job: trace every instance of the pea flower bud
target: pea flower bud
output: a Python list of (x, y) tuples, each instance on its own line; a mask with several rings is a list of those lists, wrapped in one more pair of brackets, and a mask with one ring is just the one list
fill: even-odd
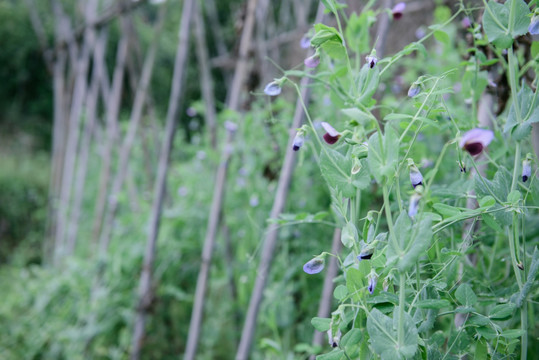
[(461, 25), (464, 29), (468, 29), (472, 25), (471, 21), (469, 17), (464, 17), (461, 21)]
[(375, 56), (375, 52), (373, 50), (373, 53), (372, 53), (366, 57), (366, 61), (371, 69), (377, 64), (378, 60), (379, 59)]
[(417, 167), (412, 159), (408, 158), (408, 164), (410, 171), (410, 179), (411, 183), (414, 188), (415, 189), (417, 185), (422, 185), (423, 177), (421, 173)]
[(365, 260), (369, 260), (372, 258), (374, 251), (375, 250), (371, 247), (367, 247), (363, 249), (362, 249), (360, 253), (357, 257), (358, 260), (360, 261)]
[(279, 78), (281, 79), (276, 79), (273, 81), (267, 84), (264, 90), (264, 94), (271, 96), (276, 96), (280, 94), (282, 90), (282, 84), (284, 83), (285, 79), (286, 78)]
[(330, 345), (334, 348), (338, 347), (338, 343), (340, 342), (341, 334), (341, 333), (340, 329), (338, 329), (336, 334), (333, 336), (331, 327), (327, 332), (328, 337), (328, 341)]
[(539, 33), (539, 14), (534, 14), (533, 18), (532, 16), (531, 22), (528, 28), (528, 32), (529, 31), (531, 35), (538, 35)]
[(306, 34), (301, 38), (300, 43), (300, 47), (304, 49), (306, 49), (310, 47), (311, 45), (310, 37)]
[(480, 154), (490, 143), (494, 138), (494, 134), (491, 130), (476, 128), (466, 132), (462, 137), (459, 146), (470, 153), (470, 155), (475, 156)]
[(293, 150), (296, 151), (297, 151), (303, 146), (304, 142), (304, 138), (302, 133), (298, 132), (295, 136), (293, 142)]
[(421, 198), (421, 195), (417, 192), (416, 192), (411, 196), (410, 201), (408, 213), (409, 217), (413, 219), (417, 214), (419, 205), (419, 202)]
[(522, 167), (522, 181), (525, 182), (530, 178), (531, 174), (531, 154), (527, 154), (526, 158), (523, 160)]
[(411, 86), (408, 91), (408, 97), (414, 98), (416, 96), (421, 92), (421, 86), (419, 83), (415, 82), (411, 85)]
[(325, 263), (325, 258), (322, 256), (317, 256), (311, 260), (306, 263), (303, 267), (303, 271), (308, 274), (315, 274), (319, 273), (324, 269)]
[(374, 270), (371, 270), (370, 274), (368, 276), (368, 290), (371, 295), (374, 293), (375, 288), (377, 284), (378, 276)]
[(320, 56), (318, 52), (318, 50), (316, 53), (309, 57), (304, 60), (304, 65), (309, 68), (316, 68), (320, 63)]
[(338, 131), (333, 128), (329, 123), (325, 122), (321, 122), (321, 125), (326, 132), (323, 136), (324, 140), (330, 145), (336, 143), (339, 139), (341, 135)]
[(404, 2), (400, 2), (395, 5), (392, 10), (393, 19), (397, 20), (401, 18), (405, 9), (406, 5)]

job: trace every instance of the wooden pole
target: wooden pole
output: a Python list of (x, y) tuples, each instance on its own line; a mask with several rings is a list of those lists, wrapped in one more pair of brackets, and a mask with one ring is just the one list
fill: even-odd
[(172, 149), (176, 125), (176, 121), (182, 89), (183, 80), (187, 62), (188, 44), (190, 25), (194, 0), (184, 0), (179, 31), (179, 37), (172, 81), (172, 88), (166, 118), (165, 138), (162, 144), (154, 190), (154, 200), (151, 211), (146, 250), (144, 254), (143, 265), (139, 283), (138, 298), (132, 343), (131, 360), (136, 360), (140, 359), (145, 331), (146, 318), (150, 310), (153, 299), (152, 274), (156, 253), (156, 247), (166, 187), (166, 179), (168, 171), (170, 154)]

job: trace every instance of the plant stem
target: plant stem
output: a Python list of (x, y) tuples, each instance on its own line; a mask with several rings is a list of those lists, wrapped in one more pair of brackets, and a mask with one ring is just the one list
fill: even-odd
[(406, 273), (400, 270), (399, 275), (399, 311), (398, 316), (399, 314), (398, 323), (398, 345), (401, 349), (404, 344), (404, 321), (405, 299), (405, 279)]

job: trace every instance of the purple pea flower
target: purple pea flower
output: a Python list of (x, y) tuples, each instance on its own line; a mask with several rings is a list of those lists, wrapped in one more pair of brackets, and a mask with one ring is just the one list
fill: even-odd
[(370, 274), (368, 276), (368, 290), (371, 295), (373, 294), (377, 284), (378, 276), (374, 271), (373, 269)]
[(538, 35), (539, 33), (539, 14), (538, 16), (537, 14), (532, 17), (530, 25), (529, 24), (528, 31), (529, 31), (531, 35)]
[(409, 217), (413, 219), (415, 216), (416, 214), (417, 216), (419, 202), (421, 198), (421, 196), (419, 193), (415, 193), (411, 196), (410, 201), (408, 213)]
[(412, 98), (418, 95), (421, 91), (421, 86), (419, 83), (415, 82), (414, 82), (409, 89), (407, 95)]
[(293, 150), (296, 151), (297, 151), (303, 146), (304, 142), (304, 138), (302, 133), (298, 132), (298, 134), (297, 132), (293, 141)]
[(378, 60), (378, 58), (374, 55), (372, 54), (366, 57), (366, 61), (371, 69), (377, 64)]
[(522, 167), (522, 181), (525, 182), (531, 177), (531, 154), (528, 154), (526, 158), (523, 160)]
[(403, 2), (400, 2), (395, 5), (392, 10), (393, 19), (397, 20), (400, 19), (403, 15), (403, 11), (405, 10), (406, 6), (407, 5)]
[(311, 45), (311, 41), (310, 37), (306, 34), (301, 38), (300, 43), (300, 47), (304, 49), (306, 49), (310, 47)]
[(490, 130), (478, 128), (474, 128), (463, 135), (459, 144), (459, 146), (469, 152), (473, 156), (479, 155), (490, 143), (494, 138), (494, 133)]
[(316, 68), (320, 63), (320, 56), (318, 53), (318, 52), (313, 55), (309, 57), (304, 60), (304, 65), (309, 68)]
[(469, 28), (471, 25), (472, 24), (470, 18), (468, 17), (464, 17), (461, 21), (461, 26), (465, 29)]
[(369, 260), (372, 258), (374, 251), (374, 249), (370, 248), (365, 248), (367, 249), (362, 249), (360, 253), (357, 257), (358, 260), (360, 261), (365, 260)]
[(323, 136), (324, 140), (330, 145), (334, 144), (338, 141), (341, 136), (342, 135), (329, 124), (329, 123), (325, 122), (321, 122), (321, 125), (326, 132)]
[(408, 159), (408, 164), (410, 171), (410, 179), (411, 183), (414, 188), (415, 189), (417, 185), (422, 185), (423, 177), (421, 173), (417, 167), (412, 159)]
[(330, 345), (334, 348), (338, 347), (338, 343), (340, 342), (341, 334), (341, 333), (340, 329), (338, 329), (336, 334), (333, 336), (331, 327), (327, 332), (328, 337), (328, 341)]
[(267, 84), (264, 90), (264, 94), (271, 96), (276, 96), (280, 94), (282, 90), (282, 85), (285, 79), (281, 78), (282, 79), (276, 79), (273, 81)]
[(308, 274), (315, 274), (319, 273), (324, 269), (325, 263), (325, 258), (321, 256), (319, 256), (312, 259), (306, 263), (303, 267), (303, 271)]

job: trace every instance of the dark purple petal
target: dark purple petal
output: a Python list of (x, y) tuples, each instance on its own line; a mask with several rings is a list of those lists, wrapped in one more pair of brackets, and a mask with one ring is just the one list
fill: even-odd
[(326, 142), (327, 143), (331, 145), (336, 143), (339, 140), (340, 136), (341, 135), (336, 136), (332, 136), (328, 133), (325, 133), (323, 136), (323, 138)]
[(404, 9), (405, 9), (406, 5), (404, 2), (400, 2), (394, 6), (392, 10), (393, 18), (396, 20), (400, 19), (402, 17)]

